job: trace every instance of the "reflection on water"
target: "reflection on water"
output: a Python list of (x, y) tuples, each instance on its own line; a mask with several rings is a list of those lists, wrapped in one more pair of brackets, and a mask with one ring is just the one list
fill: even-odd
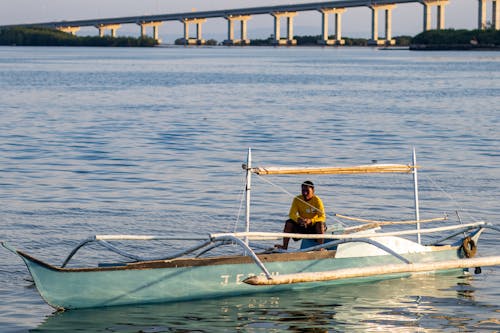
[(358, 331), (362, 332), (379, 331), (393, 332), (478, 330), (492, 328), (500, 323), (494, 318), (483, 318), (477, 315), (470, 306), (474, 303), (474, 290), (467, 276), (442, 275), (421, 275), (406, 279), (387, 280), (383, 282), (321, 288), (305, 291), (293, 291), (277, 294), (262, 294), (251, 296), (181, 303), (77, 310), (51, 314), (34, 332), (71, 331), (90, 332), (194, 332), (243, 331), (247, 332), (266, 331), (318, 332), (339, 331)]

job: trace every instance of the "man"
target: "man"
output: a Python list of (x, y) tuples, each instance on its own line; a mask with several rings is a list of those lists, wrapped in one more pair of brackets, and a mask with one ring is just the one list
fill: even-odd
[[(315, 195), (314, 188), (314, 184), (310, 181), (306, 181), (301, 184), (301, 195), (296, 196), (293, 200), (289, 213), (289, 219), (285, 222), (284, 233), (324, 234), (326, 230), (325, 223), (326, 217), (322, 201), (319, 197)], [(289, 238), (283, 238), (283, 245), (276, 244), (277, 248), (286, 249), (288, 248)], [(319, 244), (323, 244), (324, 240), (319, 238), (317, 241)], [(296, 241), (299, 239), (293, 239)]]

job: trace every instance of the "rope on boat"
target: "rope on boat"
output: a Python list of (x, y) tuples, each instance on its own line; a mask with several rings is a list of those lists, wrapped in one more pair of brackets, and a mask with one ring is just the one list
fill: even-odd
[(233, 232), (236, 232), (237, 228), (237, 227), (239, 224), (240, 219), (244, 201), (245, 201), (245, 187), (243, 187), (243, 188), (241, 191), (240, 198), (240, 202), (238, 210), (237, 217), (234, 223), (233, 228)]
[[(296, 196), (282, 187), (270, 181), (268, 178), (264, 177), (260, 174), (256, 173), (256, 174), (259, 178), (260, 179), (275, 187), (279, 189), (290, 197), (295, 198)], [(303, 203), (309, 206), (314, 209), (316, 209), (317, 208), (313, 206), (307, 202), (299, 198)], [(338, 215), (336, 214), (330, 215), (325, 212), (325, 218), (334, 217)], [(342, 227), (346, 226), (338, 219), (333, 218), (333, 220), (334, 220), (339, 223)]]
[(424, 177), (428, 179), (434, 186), (446, 196), (447, 196), (450, 201), (455, 205), (457, 213), (458, 215), (458, 211), (460, 211), (466, 213), (471, 220), (477, 220), (466, 210), (465, 210), (455, 198), (432, 179), (428, 174), (424, 174)]
[[(340, 220), (334, 217), (336, 217), (347, 220), (355, 221), (365, 223), (375, 223), (380, 226), (387, 225), (400, 225), (409, 224), (424, 223), (442, 221), (448, 220), (448, 216), (446, 214), (444, 217), (427, 219), (422, 220), (394, 221), (384, 221), (368, 219), (359, 218), (345, 215), (337, 213), (333, 214), (334, 220), (347, 230), (351, 228), (358, 228), (356, 227), (346, 227), (344, 223)], [(258, 173), (253, 173), (259, 177), (259, 178), (271, 185), (279, 189), (286, 194), (291, 197), (296, 197), (294, 195), (282, 187), (274, 183), (267, 178), (263, 176), (263, 174)], [(447, 192), (437, 184), (432, 178), (427, 175), (425, 175), (435, 187), (436, 187), (442, 192), (453, 202), (458, 206), (458, 202)], [(333, 216), (325, 213), (325, 217), (330, 218)], [(473, 221), (476, 219), (471, 217)]]
[[(400, 225), (409, 224), (424, 223), (442, 221), (448, 220), (448, 216), (446, 215), (442, 217), (428, 219), (418, 220), (390, 221), (386, 221), (367, 219), (349, 216), (337, 213), (334, 213), (333, 216), (343, 219), (348, 220), (366, 223), (375, 223), (380, 226), (387, 225)], [(296, 197), (292, 193), (272, 182), (265, 177), (257, 173), (258, 177), (273, 186), (278, 188), (286, 194), (291, 197)], [(346, 227), (339, 219), (335, 219), (341, 226)], [(305, 204), (315, 208), (305, 201), (301, 201)], [(325, 213), (325, 217), (332, 217), (329, 215)]]
[(379, 266), (341, 269), (330, 271), (288, 274), (273, 276), (271, 280), (262, 276), (253, 276), (246, 279), (242, 282), (252, 285), (276, 285), (337, 280), (341, 279), (360, 278), (372, 276), (388, 275), (393, 274), (407, 274), (419, 272), (430, 272), (442, 270), (457, 269), (485, 266), (496, 266), (500, 265), (500, 256), (492, 256), (477, 258), (452, 260), (427, 263), (399, 264), (394, 264)]
[(423, 223), (430, 222), (443, 221), (448, 219), (448, 216), (446, 215), (443, 217), (435, 218), (420, 220), (395, 221), (383, 221), (366, 219), (348, 216), (336, 213), (335, 216), (345, 219), (355, 221), (367, 223), (374, 223), (380, 225), (395, 225), (408, 224)]

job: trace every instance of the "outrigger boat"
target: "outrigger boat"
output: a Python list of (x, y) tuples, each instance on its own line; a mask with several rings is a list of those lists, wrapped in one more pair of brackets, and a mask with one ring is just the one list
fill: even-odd
[[(246, 175), (246, 231), (238, 233), (216, 233), (205, 236), (96, 235), (86, 239), (73, 249), (60, 267), (53, 266), (3, 243), (4, 247), (21, 257), (26, 265), (42, 298), (55, 309), (71, 309), (138, 304), (186, 301), (191, 300), (276, 291), (295, 288), (308, 288), (335, 284), (352, 283), (408, 276), (417, 272), (432, 272), (500, 265), (500, 256), (473, 258), (481, 234), (487, 227), (499, 231), (498, 227), (486, 222), (478, 222), (433, 228), (420, 228), (421, 223), (428, 222), (419, 218), (417, 171), (415, 151), (412, 164), (378, 164), (349, 167), (305, 168), (269, 168), (251, 167), (251, 152), (249, 148), (247, 162), (243, 165)], [(281, 174), (358, 174), (388, 172), (413, 174), (416, 221), (390, 222), (377, 222), (344, 229), (343, 233), (329, 233), (321, 235), (312, 235), (264, 232), (250, 232), (250, 195), (252, 174), (260, 175)], [(196, 245), (174, 254), (154, 259), (143, 258), (119, 249), (112, 241), (198, 241)], [(125, 262), (87, 267), (66, 267), (79, 249), (90, 243), (96, 243), (129, 259)], [(303, 243), (300, 249), (286, 251), (270, 248), (259, 251), (250, 241), (273, 241), (284, 237), (301, 238)], [(213, 249), (229, 244), (241, 247), (241, 254), (223, 255), (207, 255)], [(416, 230), (382, 232), (384, 225), (416, 223)], [(421, 234), (450, 232), (437, 241), (427, 245), (421, 244)], [(416, 242), (401, 236), (417, 235)], [(314, 239), (325, 238), (324, 244), (319, 245)]]

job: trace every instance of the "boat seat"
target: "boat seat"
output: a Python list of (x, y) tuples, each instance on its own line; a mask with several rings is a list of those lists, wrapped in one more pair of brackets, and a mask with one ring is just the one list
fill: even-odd
[[(302, 239), (300, 249), (306, 249), (310, 247), (316, 246), (319, 244), (313, 239)], [(330, 250), (335, 250), (337, 249), (337, 245), (333, 245), (335, 246), (328, 247), (325, 249)], [(335, 240), (329, 240), (331, 241), (327, 241), (326, 243), (334, 241)]]
[(98, 263), (98, 267), (111, 267), (122, 266), (126, 266), (127, 264), (128, 263), (121, 262), (117, 262), (115, 263)]

